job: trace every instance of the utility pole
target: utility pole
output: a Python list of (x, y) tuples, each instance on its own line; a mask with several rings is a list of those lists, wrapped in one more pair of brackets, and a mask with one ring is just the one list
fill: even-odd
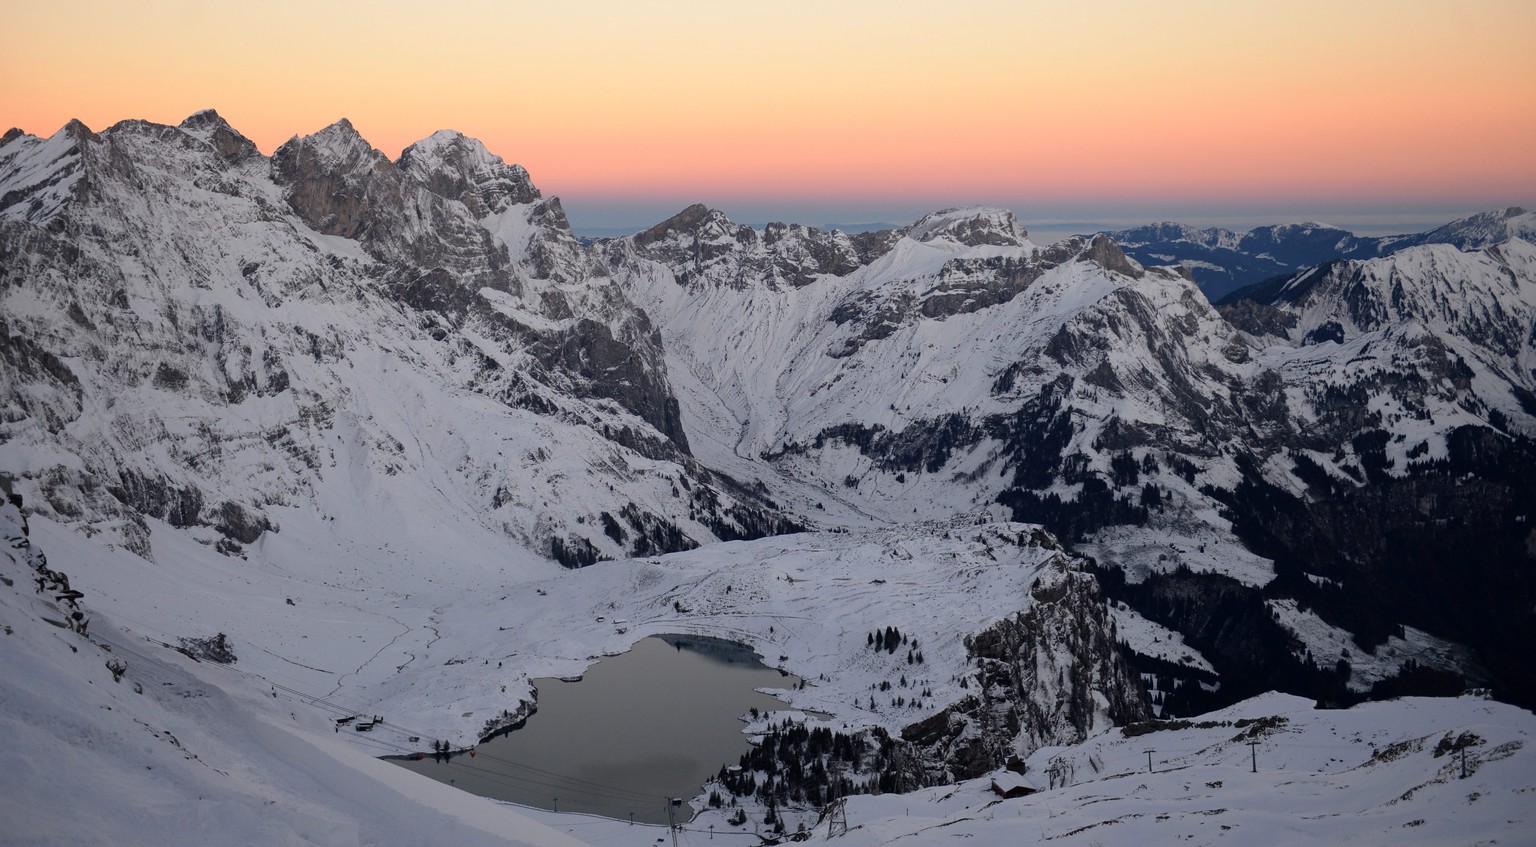
[(1153, 750), (1147, 750), (1148, 762), (1148, 770), (1149, 774), (1153, 772)]
[(1251, 749), (1252, 761), (1252, 772), (1257, 773), (1256, 762), (1256, 748), (1259, 742), (1257, 740), (1248, 742)]
[(848, 828), (846, 813), (846, 798), (839, 798), (830, 805), (828, 813), (828, 838), (847, 834)]
[(558, 814), (558, 797), (554, 797), (556, 798), (552, 798), (553, 807), (553, 811)]
[(668, 798), (668, 803), (667, 807), (670, 833), (673, 847), (677, 847), (677, 826), (674, 820), (674, 809), (680, 806), (682, 802), (680, 798)]

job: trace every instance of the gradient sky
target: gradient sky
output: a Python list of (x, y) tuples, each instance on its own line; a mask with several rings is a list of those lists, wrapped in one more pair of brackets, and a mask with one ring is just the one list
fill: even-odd
[(76, 116), (98, 130), (127, 117), (170, 123), (212, 106), (268, 153), (292, 135), (313, 132), (344, 116), (389, 157), (440, 127), (475, 135), (503, 159), (525, 165), (546, 195), (560, 195), (577, 227), (640, 226), (700, 200), (745, 221), (905, 221), (940, 206), (979, 202), (1013, 207), (1027, 224), (1070, 221), (1129, 222), (1168, 218), (1239, 225), (1318, 217), (1368, 230), (1409, 231), (1462, 213), (1536, 200), (1536, 0), (1288, 0), (1284, 2), (948, 2), (608, 0), (268, 1), (0, 0), (0, 122), (46, 136)]

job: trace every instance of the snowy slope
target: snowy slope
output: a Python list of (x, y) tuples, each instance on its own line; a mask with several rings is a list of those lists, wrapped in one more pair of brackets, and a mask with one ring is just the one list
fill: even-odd
[[(1528, 842), (1534, 825), (1528, 797), (1536, 780), (1536, 757), (1531, 748), (1536, 727), (1529, 713), (1506, 705), (1466, 698), (1437, 700), (1417, 698), (1362, 705), (1347, 711), (1315, 711), (1310, 702), (1269, 694), (1177, 726), (1137, 735), (1115, 730), (1073, 748), (1041, 750), (1029, 759), (1025, 778), (1043, 790), (1031, 796), (1005, 800), (992, 793), (989, 778), (900, 796), (851, 798), (847, 807), (848, 833), (830, 844), (952, 844), (957, 838), (992, 844), (1034, 841), (1079, 845), (1203, 844), (1511, 844)], [(1153, 773), (1147, 773), (1148, 750), (1152, 751)]]
[[(6, 547), (0, 562), (0, 614), (6, 649), (0, 652), (0, 716), (14, 764), (0, 781), (0, 815), (15, 843), (250, 844), (621, 844), (666, 837), (660, 829), (635, 830), (624, 822), (510, 809), (419, 777), (371, 757), (372, 746), (330, 731), (332, 711), (234, 666), (194, 661), (115, 623), (94, 606), (89, 592), (79, 603), (91, 618), (90, 638), (47, 624), (65, 618), (68, 608), (29, 586), (38, 563), (62, 567), (26, 541), (16, 508), (0, 507)], [(967, 837), (1005, 844), (1042, 836), (1070, 843), (1117, 843), (1156, 834), (1211, 844), (1233, 835), (1258, 844), (1310, 840), (1411, 843), (1518, 841), (1530, 826), (1523, 796), (1536, 789), (1530, 713), (1472, 698), (1368, 704), (1347, 712), (1318, 711), (1297, 698), (1268, 696), (1187, 723), (1149, 724), (1150, 733), (1110, 730), (1076, 745), (1041, 748), (1028, 758), (1026, 780), (1043, 791), (1025, 799), (999, 800), (986, 778), (909, 794), (849, 798), (849, 833), (837, 843), (908, 844)], [(848, 713), (842, 689), (887, 675), (863, 646), (825, 639), (830, 616), (815, 603), (846, 610), (858, 625), (906, 612), (912, 577), (954, 584), (955, 601), (970, 605), (996, 592), (975, 592), (926, 560), (947, 555), (908, 535), (845, 542), (834, 559), (792, 558), (805, 542), (780, 544), (777, 558), (748, 555), (724, 570), (632, 563), (629, 584), (654, 587), (649, 601), (637, 602), (589, 568), (577, 582), (549, 582), (540, 619), (575, 617), (581, 608), (628, 616), (639, 632), (698, 627), (786, 650), (800, 667), (821, 668), (841, 684), (786, 693), (809, 704)], [(583, 650), (534, 619), (518, 629), (540, 672), (570, 672), (584, 665)], [(705, 812), (677, 835), (689, 844), (734, 831), (723, 812)], [(781, 809), (791, 832), (803, 821), (819, 841), (828, 827), (815, 809)], [(908, 587), (889, 598), (862, 578), (876, 573)], [(1005, 560), (993, 566), (1023, 581), (1038, 570)], [(745, 614), (726, 598), (756, 595), (761, 614)], [(673, 597), (692, 605), (684, 621), (666, 621)], [(1007, 543), (996, 529), (981, 528), (975, 543)], [(945, 656), (943, 639), (925, 640), (928, 655)], [(121, 681), (114, 683), (109, 661), (125, 664)], [(1022, 547), (1025, 562), (1049, 551)], [(1146, 750), (1153, 750), (1155, 773), (1145, 773)], [(728, 573), (734, 590), (720, 590)]]
[[(531, 678), (576, 675), (599, 656), (620, 653), (647, 634), (692, 633), (727, 638), (750, 645), (770, 661), (814, 682), (784, 696), (795, 707), (834, 714), (849, 727), (880, 726), (895, 731), (959, 700), (968, 657), (963, 638), (1032, 606), (1031, 585), (1072, 561), (1059, 550), (1032, 542), (1030, 526), (959, 521), (843, 533), (802, 534), (727, 544), (655, 559), (622, 560), (570, 573), (552, 568), (537, 576), (452, 570), (465, 547), (444, 549), (437, 558), (398, 563), (386, 542), (371, 553), (335, 545), (302, 551), (265, 544), (246, 561), (225, 565), (167, 527), (158, 568), (145, 572), (125, 550), (101, 552), (57, 523), (34, 519), (34, 534), (91, 594), (92, 601), (136, 635), (162, 643), (226, 632), (244, 670), (299, 691), (468, 745), (532, 701)], [(872, 655), (864, 643), (868, 632), (894, 624), (923, 643), (925, 684), (934, 696), (920, 708), (872, 711), (865, 705), (872, 685), (907, 672), (904, 655)], [(303, 556), (327, 557), (347, 576), (344, 580), (321, 579), (285, 564)]]
[[(415, 777), (338, 739), (326, 717), (287, 696), (270, 697), (260, 679), (225, 666), (192, 660), (118, 627), (92, 607), (89, 592), (81, 602), (91, 621), (89, 638), (51, 624), (66, 618), (69, 608), (32, 586), (36, 564), (49, 561), (27, 541), (18, 509), (0, 505), (0, 627), (0, 735), (5, 738), (9, 764), (0, 778), (0, 814), (7, 844), (245, 844), (341, 845), (453, 843), (475, 845), (575, 845), (580, 843), (506, 807)], [(117, 681), (108, 665), (114, 661), (126, 668)]]

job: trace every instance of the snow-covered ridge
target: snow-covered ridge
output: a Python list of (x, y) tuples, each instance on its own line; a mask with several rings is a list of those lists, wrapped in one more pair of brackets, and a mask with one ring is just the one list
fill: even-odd
[(1517, 356), (1532, 315), (1536, 313), (1536, 246), (1518, 238), (1494, 247), (1465, 252), (1447, 244), (1431, 244), (1406, 248), (1381, 259), (1336, 263), (1296, 277), (1280, 289), (1276, 299), (1298, 314), (1299, 320), (1290, 333), (1298, 341), (1330, 321), (1341, 327), (1340, 341), (1390, 326), (1417, 322), (1437, 332), (1468, 338), (1495, 355)]
[(1536, 218), (1519, 206), (1475, 214), (1425, 232), (1378, 237), (1358, 236), (1341, 228), (1317, 222), (1295, 223), (1258, 227), (1242, 233), (1214, 228), (1197, 228), (1170, 221), (1110, 232), (1138, 261), (1179, 265), (1188, 268), (1212, 301), (1238, 296), (1242, 289), (1333, 260), (1380, 258), (1409, 247), (1427, 244), (1449, 244), (1463, 250), (1477, 250), (1515, 239), (1531, 240), (1536, 231)]
[(941, 238), (972, 247), (987, 245), (1022, 247), (1028, 246), (1026, 229), (1018, 222), (1012, 211), (993, 207), (963, 207), (934, 212), (922, 218), (903, 231), (906, 236), (917, 241), (926, 242)]
[(55, 217), (72, 196), (74, 187), (82, 174), (77, 145), (92, 134), (76, 120), (44, 140), (12, 129), (0, 144), (0, 211), (0, 220), (24, 220), (37, 225), (45, 224)]
[(1450, 243), (1463, 250), (1476, 250), (1500, 244), (1515, 238), (1536, 243), (1536, 213), (1517, 206), (1479, 213), (1456, 221), (1423, 234), (1421, 243)]

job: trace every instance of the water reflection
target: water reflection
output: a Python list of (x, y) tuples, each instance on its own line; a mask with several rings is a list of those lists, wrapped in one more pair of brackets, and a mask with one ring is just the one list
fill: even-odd
[[(667, 823), (667, 797), (693, 798), (720, 766), (734, 764), (748, 746), (740, 717), (753, 708), (763, 711), (784, 708), (784, 703), (753, 690), (760, 687), (787, 688), (799, 683), (798, 678), (764, 666), (749, 648), (724, 640), (691, 636), (665, 635), (642, 639), (628, 653), (604, 659), (590, 668), (580, 682), (535, 679), (539, 708), (524, 727), (479, 746), (473, 758), (464, 755), (445, 760), (398, 761), (403, 766), (477, 794), (540, 808), (592, 813), (639, 822)], [(679, 821), (691, 818), (694, 811), (685, 804), (676, 813)]]

